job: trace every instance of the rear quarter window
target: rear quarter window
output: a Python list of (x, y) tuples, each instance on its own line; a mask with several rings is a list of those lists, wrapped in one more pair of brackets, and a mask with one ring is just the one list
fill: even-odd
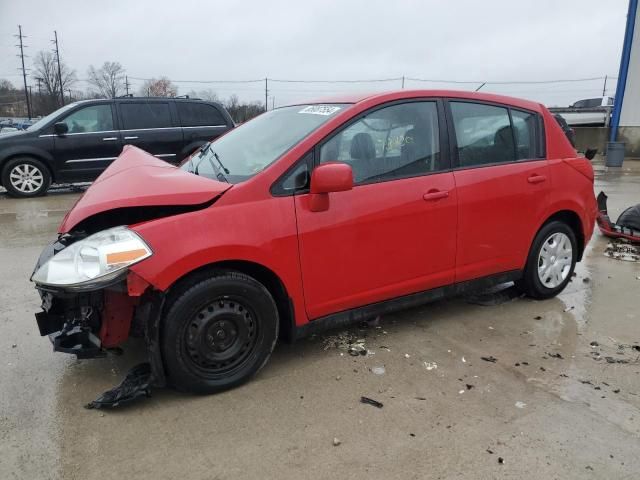
[(227, 122), (220, 112), (215, 106), (201, 103), (183, 102), (178, 102), (177, 105), (178, 113), (182, 127), (203, 126), (226, 126)]

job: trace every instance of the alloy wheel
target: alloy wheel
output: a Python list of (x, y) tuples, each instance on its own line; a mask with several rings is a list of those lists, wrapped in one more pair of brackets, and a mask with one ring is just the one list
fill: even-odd
[(30, 194), (35, 192), (41, 189), (44, 183), (44, 176), (42, 171), (36, 166), (26, 163), (14, 165), (9, 174), (9, 179), (13, 188), (14, 188), (21, 193)]

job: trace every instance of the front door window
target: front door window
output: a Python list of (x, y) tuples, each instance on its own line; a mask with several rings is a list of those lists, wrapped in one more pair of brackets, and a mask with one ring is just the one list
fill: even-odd
[(68, 125), (68, 133), (86, 133), (108, 131), (114, 130), (113, 123), (113, 119), (111, 106), (107, 104), (102, 105), (94, 105), (79, 109), (72, 113), (63, 120)]

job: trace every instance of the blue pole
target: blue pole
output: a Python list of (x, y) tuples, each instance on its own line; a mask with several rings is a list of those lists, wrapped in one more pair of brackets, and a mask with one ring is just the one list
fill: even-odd
[(610, 142), (616, 141), (624, 95), (630, 59), (635, 24), (638, 0), (630, 0), (629, 5), (623, 46), (620, 66), (616, 90), (613, 113), (612, 116), (610, 134)]

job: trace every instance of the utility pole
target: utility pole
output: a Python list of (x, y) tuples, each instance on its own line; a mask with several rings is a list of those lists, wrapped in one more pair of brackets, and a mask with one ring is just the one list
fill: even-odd
[(57, 63), (58, 75), (58, 80), (60, 88), (60, 92), (62, 107), (65, 104), (64, 99), (63, 82), (62, 84), (61, 68), (60, 63), (59, 48), (58, 44), (57, 31), (54, 32), (55, 39), (51, 42), (55, 44), (55, 50)]
[(26, 45), (23, 45), (23, 37), (21, 29), (21, 25), (18, 25), (19, 29), (19, 35), (13, 35), (19, 39), (20, 56), (21, 60), (23, 77), (26, 102), (28, 115), (29, 119), (31, 119), (32, 115), (31, 105), (29, 95), (27, 84), (26, 75), (26, 71), (24, 61), (24, 54), (23, 49)]
[(128, 97), (129, 93), (129, 87), (130, 85), (128, 81), (128, 77), (129, 76), (125, 75), (125, 84), (126, 94)]
[(607, 79), (607, 75), (605, 75), (604, 80), (603, 91), (602, 96), (604, 97), (606, 94)]
[(268, 78), (265, 78), (265, 113), (268, 109)]
[(402, 83), (401, 88), (404, 89), (405, 87), (405, 77), (403, 74), (402, 79)]
[[(43, 79), (40, 77), (36, 77), (36, 79), (38, 86), (38, 98), (38, 107), (39, 105), (38, 111), (40, 111), (41, 113), (42, 103), (42, 92), (41, 87)], [(36, 113), (34, 107), (34, 114)]]
[(276, 109), (275, 108), (275, 96), (272, 96), (272, 110)]

